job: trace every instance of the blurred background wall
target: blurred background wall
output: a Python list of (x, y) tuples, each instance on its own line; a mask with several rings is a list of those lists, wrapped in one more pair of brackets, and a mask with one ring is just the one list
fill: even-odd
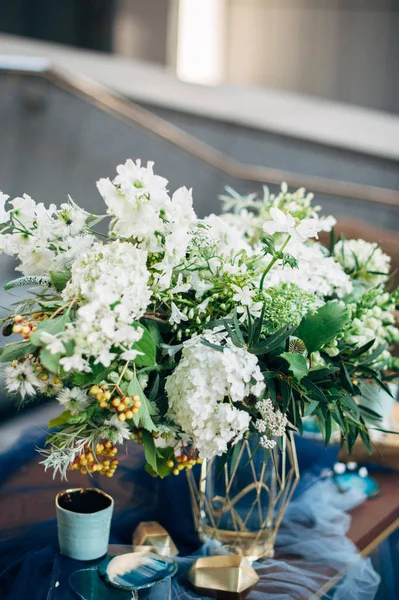
[[(0, 31), (29, 37), (98, 50), (178, 68), (192, 80), (199, 77), (204, 81), (204, 62), (211, 62), (211, 81), (273, 87), (397, 113), (399, 109), (399, 79), (397, 72), (399, 57), (399, 0), (105, 0), (0, 0)], [(202, 56), (194, 73), (188, 74), (183, 63), (189, 59), (196, 44), (200, 44)], [(214, 53), (207, 58), (210, 46)]]

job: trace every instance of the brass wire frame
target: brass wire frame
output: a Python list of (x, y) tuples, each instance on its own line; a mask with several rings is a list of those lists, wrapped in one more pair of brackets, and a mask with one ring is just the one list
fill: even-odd
[[(247, 438), (242, 441), (237, 460), (231, 474), (227, 461), (220, 476), (225, 480), (225, 496), (215, 496), (211, 499), (207, 495), (207, 479), (212, 476), (212, 468), (215, 458), (202, 463), (199, 484), (192, 471), (186, 471), (190, 492), (195, 525), (202, 539), (214, 538), (230, 549), (253, 560), (266, 556), (273, 557), (275, 539), (283, 517), (299, 480), (299, 471), (295, 445), (292, 432), (288, 436), (284, 436), (281, 451), (277, 446), (269, 452), (268, 460), (263, 464), (259, 474), (256, 473), (253, 451)], [(252, 470), (253, 481), (232, 498), (230, 495), (232, 484), (242, 461), (246, 461), (244, 468)], [(243, 519), (234, 508), (237, 503), (256, 489), (256, 496)], [(258, 511), (260, 527), (256, 532), (248, 530), (247, 525), (255, 509)], [(227, 513), (230, 517), (235, 529), (227, 530), (220, 528), (222, 519)], [(265, 481), (265, 477), (269, 463), (273, 462), (270, 486)], [(265, 517), (262, 509), (262, 502), (267, 497), (267, 513)], [(214, 507), (217, 502), (218, 508)]]

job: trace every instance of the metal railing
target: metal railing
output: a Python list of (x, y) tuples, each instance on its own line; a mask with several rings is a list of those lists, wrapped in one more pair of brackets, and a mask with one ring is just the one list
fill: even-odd
[(51, 83), (85, 100), (119, 119), (137, 126), (153, 135), (166, 141), (227, 176), (237, 180), (265, 184), (279, 184), (285, 180), (291, 188), (305, 187), (313, 192), (336, 197), (352, 199), (399, 208), (399, 191), (381, 187), (336, 180), (312, 175), (305, 175), (286, 170), (245, 164), (226, 155), (130, 100), (89, 78), (62, 70), (45, 59), (3, 56), (0, 55), (0, 72), (21, 75), (39, 76)]

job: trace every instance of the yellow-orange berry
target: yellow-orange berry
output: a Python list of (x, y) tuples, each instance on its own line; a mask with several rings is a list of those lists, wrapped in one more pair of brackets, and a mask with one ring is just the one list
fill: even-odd
[(167, 461), (167, 465), (169, 468), (173, 468), (174, 466), (174, 461), (170, 459), (170, 460)]
[(113, 444), (108, 440), (109, 441), (105, 442), (105, 447), (109, 449), (110, 448), (112, 448)]
[(132, 411), (130, 410), (129, 410), (125, 412), (126, 419), (132, 419), (133, 417), (134, 416)]
[(18, 334), (22, 333), (22, 326), (19, 324), (17, 324), (12, 327), (12, 331), (14, 334)]
[(90, 388), (89, 393), (92, 395), (96, 395), (101, 392), (100, 388), (96, 385), (94, 385)]
[(23, 317), (20, 315), (15, 315), (14, 318), (14, 322), (17, 323), (21, 323), (23, 321)]
[(119, 406), (120, 406), (121, 402), (120, 398), (114, 398), (111, 402), (112, 406), (116, 408)]
[(120, 413), (118, 416), (119, 421), (124, 422), (126, 419), (126, 417), (124, 413)]
[(100, 401), (100, 408), (104, 408), (102, 409), (108, 408), (108, 403), (106, 401), (102, 401), (101, 403)]
[(175, 469), (173, 469), (172, 473), (175, 475), (179, 475), (179, 471), (180, 472), (176, 467)]
[(137, 414), (139, 412), (139, 408), (136, 407), (132, 408), (132, 410), (133, 414)]

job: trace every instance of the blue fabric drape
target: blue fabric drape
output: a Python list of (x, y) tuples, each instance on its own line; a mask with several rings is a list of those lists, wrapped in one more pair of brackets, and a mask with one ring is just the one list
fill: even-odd
[[(287, 511), (276, 542), (276, 558), (264, 560), (254, 565), (260, 575), (260, 581), (247, 600), (299, 600), (308, 598), (329, 582), (335, 573), (345, 571), (346, 575), (324, 596), (336, 600), (373, 600), (376, 596), (380, 580), (369, 559), (361, 559), (356, 549), (346, 536), (350, 521), (347, 511), (364, 500), (358, 491), (343, 494), (339, 492), (331, 479), (320, 479), (320, 472), (335, 462), (338, 449), (332, 446), (323, 454), (321, 446), (306, 440), (298, 440), (297, 447), (302, 471), (301, 484)], [(54, 497), (61, 488), (88, 485), (87, 478), (76, 472), (72, 473), (68, 483), (52, 480), (50, 473), (44, 474), (34, 448), (43, 444), (43, 430), (30, 431), (20, 443), (0, 458), (0, 598), (6, 600), (41, 600), (46, 598), (57, 548)], [(151, 478), (144, 470), (144, 460), (141, 448), (132, 445), (127, 456), (121, 456), (121, 464), (114, 479), (97, 478), (89, 483), (103, 489), (115, 498), (115, 512), (111, 534), (111, 543), (130, 544), (132, 533), (139, 522), (145, 520), (157, 520), (169, 531), (180, 551), (178, 576), (172, 581), (172, 600), (185, 600), (199, 598), (185, 583), (185, 574), (198, 556), (223, 552), (214, 541), (202, 546), (194, 529), (188, 487), (184, 475), (163, 480)], [(381, 561), (387, 572), (387, 561), (395, 546), (387, 547)], [(393, 600), (396, 596), (385, 595), (383, 600)]]

